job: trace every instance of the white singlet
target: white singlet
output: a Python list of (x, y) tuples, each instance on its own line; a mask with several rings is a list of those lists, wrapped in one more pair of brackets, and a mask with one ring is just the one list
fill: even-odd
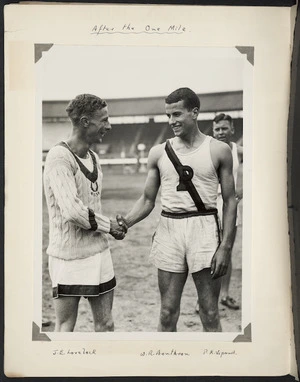
[[(192, 181), (200, 196), (206, 208), (216, 208), (217, 205), (218, 177), (216, 170), (211, 159), (210, 144), (212, 137), (207, 136), (203, 142), (198, 148), (191, 152), (182, 154), (174, 150), (182, 164), (190, 166), (194, 170), (194, 175)], [(161, 182), (161, 199), (162, 209), (168, 212), (176, 213), (181, 212), (185, 212), (198, 211), (188, 191), (177, 191), (177, 187), (179, 183), (179, 176), (165, 151), (164, 152), (158, 162), (158, 167), (160, 172)], [(172, 146), (174, 138), (169, 140)]]

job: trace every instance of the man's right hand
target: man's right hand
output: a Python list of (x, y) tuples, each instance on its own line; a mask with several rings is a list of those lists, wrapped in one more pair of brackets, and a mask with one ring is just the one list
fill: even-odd
[(128, 230), (128, 224), (123, 216), (119, 214), (116, 215), (116, 220), (118, 223), (120, 227), (122, 227), (125, 233), (126, 234)]
[(117, 240), (123, 240), (127, 231), (127, 227), (120, 226), (120, 225), (117, 220), (110, 220), (111, 227), (109, 233)]
[(224, 248), (221, 244), (218, 248), (212, 259), (211, 264), (211, 278), (216, 279), (223, 276), (227, 273), (227, 271), (231, 256), (231, 248)]

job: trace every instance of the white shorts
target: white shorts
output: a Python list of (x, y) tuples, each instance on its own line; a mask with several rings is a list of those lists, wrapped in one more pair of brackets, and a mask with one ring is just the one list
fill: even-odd
[(194, 273), (206, 268), (210, 268), (212, 258), (218, 248), (220, 241), (220, 231), (214, 215), (203, 215), (177, 219), (161, 216), (157, 229), (153, 237), (153, 242), (149, 260), (159, 269), (176, 273), (182, 273), (187, 271)]
[(115, 288), (116, 284), (110, 250), (107, 248), (104, 252), (96, 254), (87, 258), (74, 260), (66, 260), (51, 256), (49, 256), (49, 273), (51, 278), (53, 290), (53, 298), (57, 298), (61, 296), (75, 296), (94, 297), (107, 292)]

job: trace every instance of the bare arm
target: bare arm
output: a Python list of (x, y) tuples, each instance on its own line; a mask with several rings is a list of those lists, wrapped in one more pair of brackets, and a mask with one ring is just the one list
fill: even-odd
[(219, 164), (218, 169), (223, 201), (223, 237), (219, 247), (212, 260), (211, 270), (213, 278), (217, 278), (226, 274), (230, 258), (235, 235), (236, 212), (237, 206), (235, 196), (234, 180), (232, 172), (232, 156), (229, 148), (223, 144), (220, 144), (218, 150), (218, 160)]
[(219, 173), (223, 203), (223, 220), (222, 224), (223, 230), (223, 236), (222, 241), (220, 246), (222, 246), (231, 250), (233, 245), (235, 235), (236, 213), (236, 204), (235, 193), (234, 180), (232, 172), (232, 158), (231, 153), (226, 150), (222, 154), (220, 162)]
[(160, 176), (159, 171), (157, 165), (158, 160), (161, 154), (163, 149), (162, 145), (159, 145), (152, 148), (149, 153), (148, 160), (148, 173), (143, 193), (141, 197), (137, 201), (134, 205), (130, 212), (126, 215), (125, 220), (128, 227), (130, 227), (147, 217), (153, 209), (155, 205), (156, 196), (160, 186)]
[(236, 196), (238, 201), (240, 201), (243, 197), (243, 148), (242, 146), (238, 146), (239, 168), (238, 166), (236, 188)]

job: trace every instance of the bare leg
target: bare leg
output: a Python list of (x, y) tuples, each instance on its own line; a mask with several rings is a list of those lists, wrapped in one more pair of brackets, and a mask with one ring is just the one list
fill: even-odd
[(54, 300), (54, 305), (56, 314), (56, 318), (55, 331), (58, 332), (73, 332), (76, 323), (78, 310), (78, 304), (81, 297), (71, 296), (62, 296)]
[(221, 290), (221, 297), (226, 299), (227, 296), (229, 296), (229, 290), (230, 282), (232, 271), (232, 260), (230, 260), (226, 274), (222, 277)]
[(182, 293), (187, 277), (187, 273), (173, 273), (165, 271), (158, 269), (158, 281), (161, 298), (161, 302), (160, 321), (158, 327), (158, 331), (163, 332), (176, 332), (177, 328), (176, 327), (180, 312), (180, 304)]
[[(226, 274), (222, 277), (221, 288), (221, 303), (231, 309), (235, 309), (235, 310), (239, 309), (239, 305), (236, 302), (232, 297), (230, 297), (229, 291), (231, 278), (232, 272), (232, 259), (230, 259), (229, 265)], [(235, 230), (235, 236), (236, 234), (236, 228)]]
[(114, 331), (114, 324), (112, 315), (112, 311), (113, 299), (114, 291), (112, 290), (108, 292), (100, 295), (96, 297), (89, 297), (89, 301), (92, 311), (94, 322), (94, 327), (96, 332)]
[(220, 291), (221, 282), (220, 278), (215, 280), (211, 278), (210, 272), (210, 268), (207, 268), (192, 274), (193, 278), (197, 291), (198, 295), (199, 307), (199, 314), (201, 321), (203, 325), (204, 331), (209, 332), (218, 332), (222, 331), (219, 315), (218, 302)]

